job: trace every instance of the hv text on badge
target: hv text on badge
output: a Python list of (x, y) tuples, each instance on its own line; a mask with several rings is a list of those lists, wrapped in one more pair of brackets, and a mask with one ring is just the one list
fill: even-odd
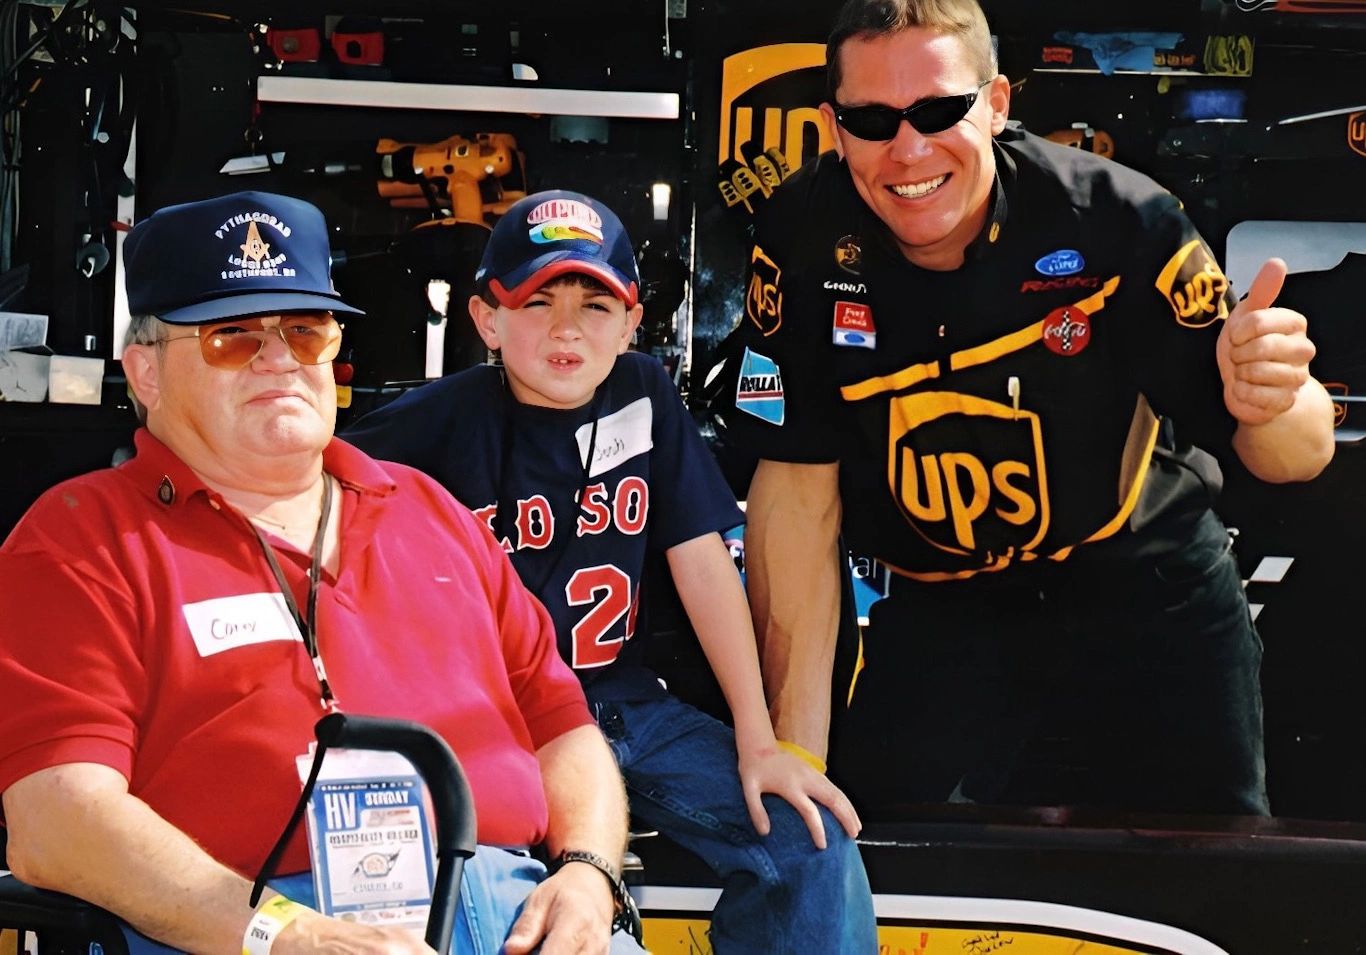
[[(307, 819), (312, 866), (319, 911), (345, 920), (424, 931), (431, 904), (435, 872), (435, 858), (430, 803), (421, 777), (407, 759), (393, 752), (329, 749), (311, 798)], [(306, 757), (300, 757), (301, 769), (306, 772)]]

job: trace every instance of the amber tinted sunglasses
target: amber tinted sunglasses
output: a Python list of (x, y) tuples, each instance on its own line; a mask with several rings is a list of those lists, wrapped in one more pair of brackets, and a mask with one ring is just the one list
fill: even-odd
[(281, 315), (278, 325), (266, 327), (262, 318), (246, 318), (206, 324), (196, 327), (196, 334), (161, 338), (162, 342), (197, 339), (205, 362), (212, 367), (233, 370), (245, 367), (258, 356), (271, 336), (278, 336), (285, 342), (294, 358), (302, 365), (317, 365), (332, 361), (340, 350), (342, 328), (332, 314), (313, 314)]

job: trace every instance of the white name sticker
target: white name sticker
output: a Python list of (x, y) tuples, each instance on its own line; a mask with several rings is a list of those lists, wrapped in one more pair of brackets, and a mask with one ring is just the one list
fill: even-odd
[(596, 441), (592, 442), (593, 423), (588, 423), (576, 430), (581, 462), (588, 452), (590, 441), (594, 444), (593, 460), (590, 465), (589, 478), (611, 470), (636, 456), (649, 451), (652, 447), (652, 406), (650, 397), (642, 397), (598, 421)]
[(303, 641), (282, 594), (266, 592), (218, 598), (183, 605), (182, 611), (200, 656), (205, 657), (243, 646), (273, 641)]

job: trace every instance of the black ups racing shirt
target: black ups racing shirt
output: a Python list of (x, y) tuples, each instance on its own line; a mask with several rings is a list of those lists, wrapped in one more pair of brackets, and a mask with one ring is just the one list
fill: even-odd
[(762, 458), (790, 462), (839, 462), (846, 544), (908, 576), (933, 582), (1035, 561), (1066, 559), (1077, 547), (1094, 556), (1156, 552), (1180, 543), (1172, 531), (1207, 510), (1220, 482), (1218, 465), (1194, 444), (1225, 454), (1235, 423), (1225, 410), (1215, 356), (1216, 337), (1235, 300), (1223, 272), (1173, 196), (1146, 177), (1115, 163), (1020, 132), (1008, 131), (996, 139), (997, 178), (989, 220), (958, 270), (926, 271), (909, 263), (857, 193), (845, 166), (830, 152), (807, 165), (777, 190), (756, 221), (744, 316), (729, 341), (722, 415), (730, 441)]

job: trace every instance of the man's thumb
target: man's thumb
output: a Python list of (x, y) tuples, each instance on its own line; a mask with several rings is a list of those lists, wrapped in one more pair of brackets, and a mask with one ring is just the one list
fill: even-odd
[(1282, 289), (1288, 270), (1286, 263), (1281, 258), (1271, 258), (1265, 262), (1252, 282), (1247, 295), (1238, 305), (1244, 311), (1268, 308), (1273, 306)]
[(507, 936), (502, 952), (506, 955), (524, 955), (531, 952), (541, 940), (545, 933), (546, 914), (542, 905), (528, 904), (524, 909)]

